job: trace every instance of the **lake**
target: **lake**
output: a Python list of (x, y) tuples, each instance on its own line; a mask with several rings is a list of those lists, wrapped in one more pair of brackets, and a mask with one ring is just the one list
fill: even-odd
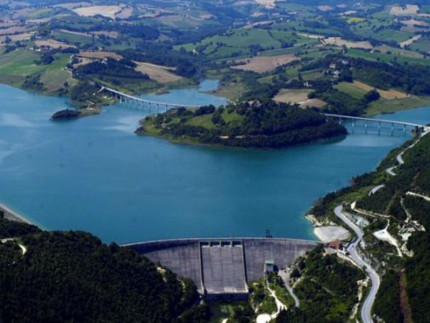
[[(145, 240), (187, 237), (245, 236), (264, 236), (266, 228), (276, 237), (315, 239), (311, 225), (303, 216), (315, 200), (334, 190), (346, 185), (351, 177), (373, 170), (385, 155), (411, 137), (398, 132), (392, 138), (389, 133), (379, 136), (357, 132), (341, 140), (280, 150), (252, 150), (225, 148), (198, 147), (174, 144), (161, 139), (137, 136), (133, 133), (144, 113), (130, 109), (124, 104), (106, 107), (100, 115), (67, 122), (52, 123), (49, 118), (53, 112), (68, 107), (65, 99), (37, 95), (0, 84), (0, 95), (3, 99), (0, 109), (0, 201), (44, 228), (52, 230), (82, 230), (91, 232), (106, 242), (126, 243)], [(196, 104), (223, 104), (225, 100), (203, 92), (213, 90), (217, 82), (206, 82), (198, 89), (175, 90), (157, 97), (158, 101)], [(384, 118), (423, 123), (430, 122), (430, 108), (422, 108), (383, 116)]]

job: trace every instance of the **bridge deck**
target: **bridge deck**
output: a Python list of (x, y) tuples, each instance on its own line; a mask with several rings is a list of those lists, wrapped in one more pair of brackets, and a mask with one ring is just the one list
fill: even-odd
[(328, 117), (339, 118), (344, 119), (359, 120), (375, 122), (386, 123), (393, 124), (397, 124), (405, 126), (415, 127), (422, 128), (428, 128), (426, 127), (428, 126), (419, 124), (407, 122), (391, 120), (361, 117), (357, 117), (344, 115), (333, 114), (325, 113), (324, 115)]
[(152, 100), (147, 100), (127, 94), (107, 87), (102, 87), (100, 91), (106, 90), (107, 91), (120, 96), (122, 97), (129, 98), (127, 99), (138, 101), (145, 104), (151, 105), (155, 105), (173, 107), (177, 107), (194, 108), (197, 106), (195, 105), (178, 104), (172, 103), (163, 102)]

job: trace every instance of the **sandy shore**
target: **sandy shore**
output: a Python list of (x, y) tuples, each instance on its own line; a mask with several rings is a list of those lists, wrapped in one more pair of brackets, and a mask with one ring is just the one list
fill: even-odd
[(4, 204), (0, 202), (0, 211), (3, 211), (4, 213), (4, 218), (13, 221), (22, 222), (24, 223), (31, 224), (33, 223), (26, 218), (16, 212), (8, 207)]

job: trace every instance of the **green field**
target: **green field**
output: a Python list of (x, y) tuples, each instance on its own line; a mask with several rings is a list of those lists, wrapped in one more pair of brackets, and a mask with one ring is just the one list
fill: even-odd
[(407, 98), (401, 99), (395, 99), (391, 100), (381, 99), (370, 104), (370, 105), (366, 112), (367, 116), (377, 115), (383, 113), (390, 113), (421, 107), (425, 107), (430, 106), (430, 97), (422, 97), (412, 96)]
[(409, 46), (411, 50), (426, 52), (430, 52), (430, 38), (428, 37), (423, 37), (417, 41), (413, 43)]
[(333, 87), (340, 91), (345, 93), (356, 99), (360, 99), (363, 98), (366, 93), (367, 92), (363, 90), (358, 88), (350, 83), (346, 82), (342, 82), (337, 84)]
[(403, 41), (407, 40), (414, 36), (414, 33), (389, 29), (388, 30), (384, 30), (373, 34), (373, 38), (380, 41), (385, 41), (385, 42), (389, 41), (393, 41), (399, 43)]
[(419, 64), (423, 65), (430, 66), (430, 59), (418, 58), (414, 58), (392, 55), (394, 54), (386, 54), (375, 52), (372, 53), (368, 51), (359, 49), (349, 49), (345, 56), (360, 58), (373, 61), (378, 61), (390, 63), (397, 62), (403, 64)]
[(175, 49), (183, 48), (188, 51), (198, 50), (197, 51), (213, 58), (223, 57), (227, 57), (245, 55), (249, 55), (252, 51), (252, 47), (265, 51), (266, 50), (275, 50), (281, 48), (282, 43), (294, 43), (299, 44), (316, 42), (305, 38), (297, 36), (290, 32), (276, 30), (270, 31), (264, 29), (248, 28), (250, 29), (241, 28), (216, 36), (206, 38), (197, 43), (180, 45), (175, 46)]
[(39, 58), (38, 54), (25, 50), (17, 50), (6, 54), (0, 55), (0, 81), (17, 86), (20, 85), (26, 76), (38, 74), (41, 75), (41, 80), (44, 84), (48, 92), (54, 91), (63, 85), (66, 81), (73, 85), (75, 81), (71, 79), (71, 74), (64, 69), (70, 58), (70, 54), (56, 54), (56, 58), (55, 61), (48, 65), (38, 65), (34, 62)]

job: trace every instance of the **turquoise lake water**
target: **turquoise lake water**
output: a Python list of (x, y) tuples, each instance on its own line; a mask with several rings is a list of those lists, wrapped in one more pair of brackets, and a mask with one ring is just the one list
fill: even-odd
[[(393, 138), (388, 134), (380, 136), (356, 133), (341, 140), (275, 151), (264, 151), (197, 147), (173, 144), (160, 139), (136, 136), (133, 132), (143, 114), (121, 105), (106, 107), (101, 115), (69, 122), (55, 123), (48, 120), (53, 112), (68, 107), (64, 99), (36, 95), (2, 85), (0, 92), (0, 201), (47, 229), (90, 231), (107, 242), (114, 241), (121, 243), (146, 240), (183, 237), (246, 236), (263, 236), (267, 227), (275, 237), (314, 238), (311, 225), (303, 216), (315, 200), (334, 190), (346, 185), (351, 177), (372, 170), (387, 153), (410, 137), (399, 132)], [(156, 98), (165, 101), (175, 96), (192, 104), (223, 104), (223, 99), (191, 89), (173, 91)], [(384, 118), (424, 123), (430, 122), (430, 108), (422, 108), (384, 116)], [(203, 83), (203, 90), (210, 91), (216, 83)]]

